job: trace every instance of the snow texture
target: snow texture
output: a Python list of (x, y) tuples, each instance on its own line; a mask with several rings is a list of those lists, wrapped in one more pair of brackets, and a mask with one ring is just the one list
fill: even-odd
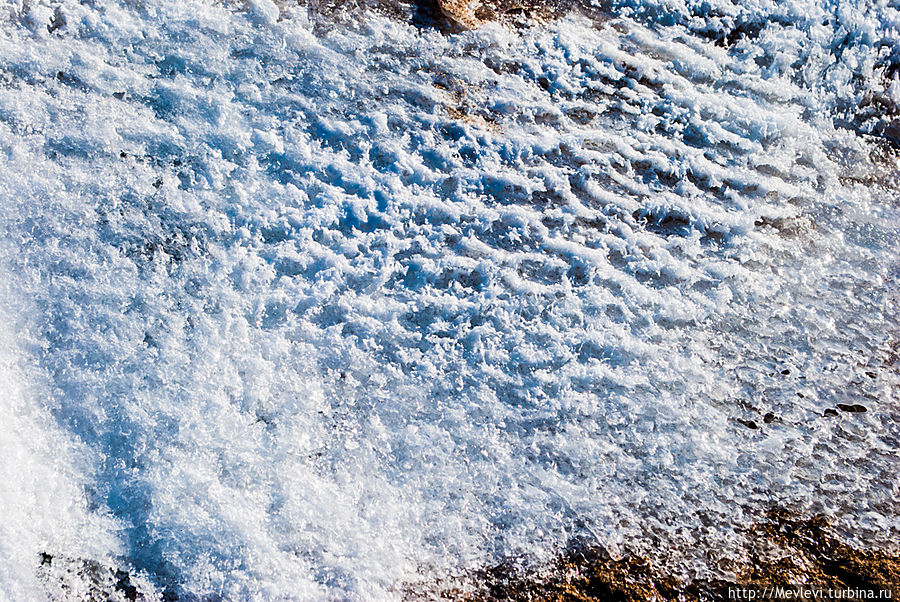
[(575, 9), (560, 21), (513, 29), (490, 23), (459, 34), (416, 21), (412, 5), (322, 10), (286, 1), (0, 0), (0, 281), (2, 398), (0, 402), (0, 595), (5, 599), (119, 597), (137, 590), (149, 600), (396, 600), (403, 591), (508, 558), (535, 566), (576, 544), (643, 553), (685, 577), (715, 574), (741, 562), (749, 524), (773, 505), (830, 514), (849, 540), (885, 546), (898, 536), (900, 379), (897, 159), (888, 146), (897, 110), (900, 12), (891, 3), (839, 1), (613, 1), (602, 20)]

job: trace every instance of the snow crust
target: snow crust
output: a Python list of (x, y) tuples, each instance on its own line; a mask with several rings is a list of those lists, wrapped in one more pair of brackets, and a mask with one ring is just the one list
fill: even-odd
[[(126, 572), (149, 600), (168, 592), (186, 599), (394, 600), (407, 588), (509, 558), (537, 565), (576, 543), (647, 554), (687, 577), (731, 570), (748, 540), (745, 527), (773, 504), (833, 515), (849, 539), (879, 546), (898, 540), (898, 236), (897, 163), (890, 151), (873, 160), (897, 94), (897, 8), (881, 2), (618, 2), (605, 22), (578, 16), (511, 32), (495, 24), (455, 35), (366, 9), (329, 22), (310, 8), (287, 2), (17, 1), (0, 2), (0, 216), (3, 282), (0, 593), (10, 599), (87, 596), (89, 575), (61, 590), (59, 567), (88, 561)], [(867, 412), (823, 416), (838, 405), (863, 405)]]

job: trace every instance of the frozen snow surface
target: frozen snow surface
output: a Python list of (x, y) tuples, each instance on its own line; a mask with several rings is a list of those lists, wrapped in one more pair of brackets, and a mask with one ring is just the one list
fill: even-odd
[(0, 383), (0, 596), (4, 599), (124, 599), (139, 590), (149, 600), (395, 600), (432, 582), (508, 559), (537, 567), (570, 545), (602, 546), (614, 554), (641, 552), (686, 577), (718, 574), (740, 564), (750, 525), (772, 506), (829, 514), (850, 541), (876, 546), (898, 540), (900, 289), (897, 127), (900, 11), (888, 2), (658, 0), (575, 7), (558, 21), (457, 33), (430, 19), (427, 5), (154, 0), (0, 0)]

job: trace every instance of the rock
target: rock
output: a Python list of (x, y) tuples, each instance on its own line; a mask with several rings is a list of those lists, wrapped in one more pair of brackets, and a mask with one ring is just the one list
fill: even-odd
[(864, 413), (868, 411), (864, 406), (857, 404), (837, 404), (837, 408), (845, 412), (854, 413)]
[(479, 27), (482, 23), (476, 16), (474, 10), (472, 10), (470, 2), (466, 0), (439, 0), (439, 5), (442, 13), (448, 18), (465, 29), (470, 30)]
[[(875, 548), (856, 548), (838, 539), (825, 516), (800, 517), (779, 508), (768, 512), (764, 520), (735, 527), (762, 544), (759, 548), (749, 547), (744, 559), (728, 577), (686, 580), (634, 553), (616, 559), (600, 546), (573, 546), (548, 563), (543, 571), (526, 570), (512, 560), (443, 582), (407, 585), (407, 599), (450, 599), (471, 601), (528, 600), (565, 600), (573, 602), (595, 602), (613, 600), (622, 602), (727, 600), (735, 598), (735, 592), (755, 592), (757, 599), (764, 599), (763, 592), (773, 584), (799, 583), (834, 589), (861, 588), (885, 599), (894, 598), (900, 577), (900, 555)], [(759, 550), (771, 550), (768, 555)]]

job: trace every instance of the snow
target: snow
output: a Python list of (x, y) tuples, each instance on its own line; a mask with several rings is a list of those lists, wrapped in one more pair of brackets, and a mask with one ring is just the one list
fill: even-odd
[[(846, 2), (615, 3), (606, 22), (578, 16), (513, 31), (494, 23), (456, 35), (370, 10), (340, 17), (289, 2), (61, 1), (0, 4), (0, 219), (2, 230), (3, 507), (0, 592), (20, 599), (61, 579), (40, 566), (42, 552), (62, 563), (92, 562), (128, 573), (147, 595), (220, 596), (224, 599), (393, 600), (413, 586), (509, 558), (539, 564), (576, 541), (645, 554), (686, 576), (716, 572), (708, 557), (739, 560), (747, 525), (773, 504), (834, 516), (847, 536), (875, 545), (897, 540), (898, 401), (896, 289), (900, 281), (895, 158), (872, 159), (885, 118), (859, 109), (875, 93), (896, 102), (896, 8)], [(836, 403), (863, 404), (867, 413), (823, 417)], [(729, 30), (755, 22), (762, 29), (722, 45)]]

